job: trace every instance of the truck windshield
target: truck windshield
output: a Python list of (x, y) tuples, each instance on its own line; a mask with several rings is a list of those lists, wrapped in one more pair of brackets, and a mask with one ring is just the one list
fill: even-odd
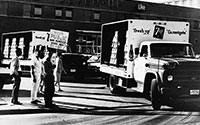
[(172, 43), (174, 44), (170, 43), (155, 43), (150, 45), (151, 55), (153, 57), (175, 57), (180, 58), (178, 57), (183, 58), (193, 58), (195, 57), (194, 54), (193, 50), (190, 44), (178, 44)]

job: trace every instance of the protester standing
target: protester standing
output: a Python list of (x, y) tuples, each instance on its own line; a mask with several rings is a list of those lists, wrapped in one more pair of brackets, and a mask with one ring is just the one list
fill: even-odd
[(22, 53), (22, 50), (19, 48), (17, 48), (16, 51), (16, 56), (13, 58), (12, 59), (10, 63), (10, 74), (13, 78), (14, 82), (12, 93), (12, 97), (11, 102), (12, 104), (21, 105), (22, 103), (18, 101), (18, 95), (21, 81), (21, 77), (20, 66), (19, 57)]
[(38, 56), (40, 55), (39, 52), (39, 46), (37, 46), (32, 56), (31, 63), (32, 61), (31, 68), (31, 76), (33, 81), (32, 82), (31, 97), (31, 103), (34, 104), (40, 103), (42, 102), (38, 99), (37, 98), (38, 89), (41, 81), (41, 74), (42, 70), (41, 72), (42, 67), (40, 66), (42, 66), (40, 57)]
[(38, 89), (38, 93), (43, 94), (44, 94), (44, 65), (45, 57), (44, 56), (45, 52), (44, 54), (45, 48), (45, 46), (41, 46), (40, 52), (39, 55), (41, 56), (39, 56), (41, 60), (41, 77), (40, 84)]
[(63, 91), (60, 86), (61, 75), (63, 71), (64, 71), (66, 75), (66, 71), (64, 69), (62, 60), (61, 56), (63, 55), (59, 52), (57, 52), (57, 55), (55, 61), (55, 66), (56, 66), (54, 70), (55, 84), (56, 85), (58, 85), (58, 91)]
[(52, 102), (53, 96), (55, 91), (54, 84), (54, 78), (53, 71), (54, 67), (51, 61), (51, 59), (52, 53), (48, 51), (47, 50), (46, 55), (45, 59), (47, 59), (44, 62), (44, 82), (45, 88), (44, 93), (45, 107), (50, 108), (51, 108), (55, 105)]

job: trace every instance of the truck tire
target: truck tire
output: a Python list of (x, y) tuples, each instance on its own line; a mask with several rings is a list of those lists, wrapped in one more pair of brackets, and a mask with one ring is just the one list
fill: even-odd
[(144, 98), (145, 98), (149, 100), (151, 100), (151, 93), (150, 95), (151, 87), (151, 80), (149, 80), (149, 81), (145, 83), (143, 93)]
[(161, 98), (159, 97), (161, 97), (160, 94), (159, 90), (158, 89), (158, 81), (156, 79), (152, 79), (151, 84), (151, 100), (152, 106), (154, 110), (159, 110), (161, 107)]
[(122, 95), (126, 93), (126, 88), (120, 87), (122, 86), (118, 86), (118, 82), (120, 78), (114, 75), (110, 75), (109, 77), (109, 81), (108, 86), (110, 90), (111, 93), (114, 94), (118, 94)]

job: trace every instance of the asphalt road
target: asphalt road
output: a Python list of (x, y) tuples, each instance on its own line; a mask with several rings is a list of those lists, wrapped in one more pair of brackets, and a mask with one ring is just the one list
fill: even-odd
[[(63, 92), (56, 91), (55, 96), (53, 100), (58, 105), (57, 109), (53, 110), (42, 110), (38, 112), (15, 113), (11, 113), (5, 114), (0, 115), (0, 125), (16, 125), (27, 124), (31, 125), (40, 124), (51, 124), (66, 125), (70, 124), (85, 125), (97, 125), (104, 124), (122, 125), (148, 124), (146, 125), (153, 124), (151, 125), (160, 124), (200, 124), (200, 99), (190, 100), (177, 100), (170, 102), (171, 106), (162, 106), (162, 109), (157, 111), (152, 110), (150, 101), (143, 98), (141, 93), (138, 93), (131, 90), (128, 90), (127, 94), (123, 96), (115, 95), (111, 95), (105, 83), (96, 83), (97, 80), (89, 79), (85, 83), (81, 82), (74, 82), (73, 80), (61, 83)], [(30, 78), (23, 78), (21, 88), (20, 95), (20, 99), (24, 100), (30, 97), (30, 90), (31, 82)], [(0, 97), (5, 99), (10, 97), (10, 93), (12, 88), (11, 84), (4, 87), (4, 93)], [(43, 99), (42, 95), (39, 95), (40, 99)]]

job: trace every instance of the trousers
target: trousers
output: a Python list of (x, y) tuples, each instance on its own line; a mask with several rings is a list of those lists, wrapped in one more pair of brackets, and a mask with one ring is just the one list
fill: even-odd
[(13, 88), (12, 93), (12, 97), (11, 102), (14, 103), (18, 101), (18, 95), (21, 81), (21, 75), (19, 74), (20, 75), (15, 76), (17, 75), (13, 76), (12, 76), (14, 80)]
[(47, 106), (51, 106), (52, 105), (52, 101), (54, 94), (55, 90), (54, 85), (54, 78), (53, 74), (51, 75), (46, 75), (44, 78), (44, 82), (45, 88), (44, 95), (45, 105)]
[[(31, 96), (31, 101), (33, 101), (37, 99), (37, 95), (40, 83), (41, 79), (41, 74), (39, 73), (35, 73), (36, 82), (33, 81), (32, 83)], [(33, 79), (33, 76), (32, 77)]]

